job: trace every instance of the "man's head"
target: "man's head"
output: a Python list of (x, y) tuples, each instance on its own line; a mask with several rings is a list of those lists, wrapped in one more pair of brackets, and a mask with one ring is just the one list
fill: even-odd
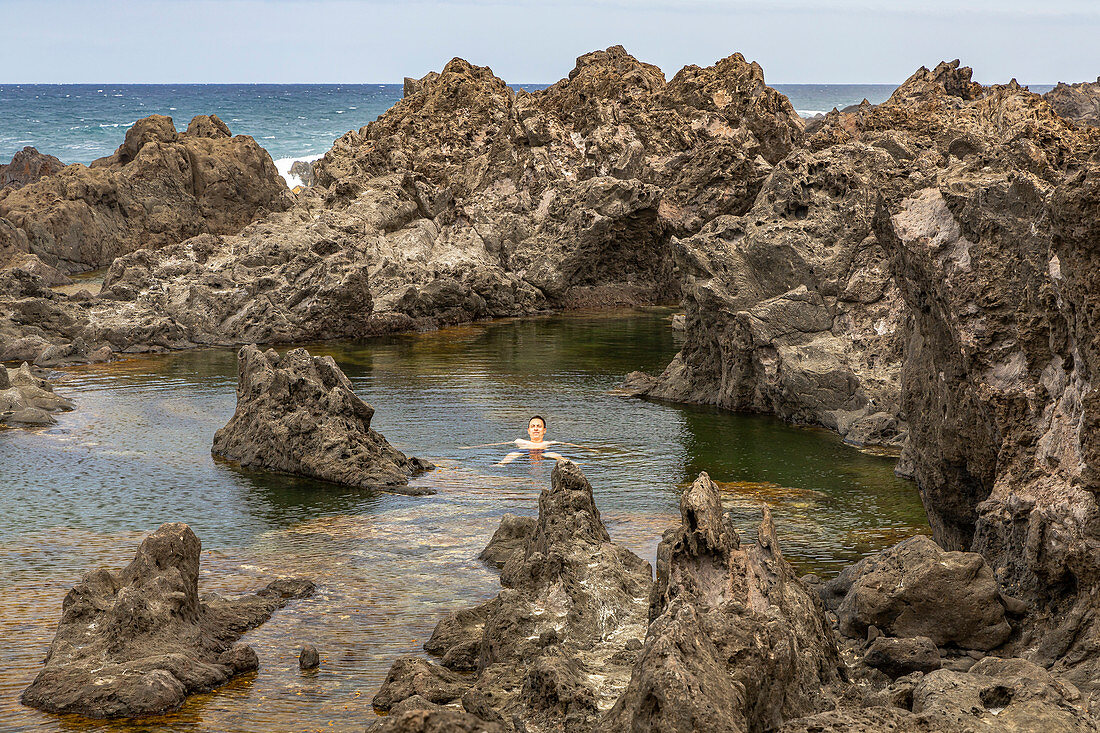
[(542, 442), (546, 434), (546, 420), (541, 416), (537, 415), (530, 418), (528, 428), (528, 435), (533, 442)]

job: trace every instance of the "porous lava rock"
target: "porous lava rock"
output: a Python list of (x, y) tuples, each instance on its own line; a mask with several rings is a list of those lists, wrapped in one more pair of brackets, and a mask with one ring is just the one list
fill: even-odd
[(15, 369), (7, 369), (0, 364), (0, 426), (30, 427), (53, 424), (56, 420), (52, 413), (71, 410), (75, 407), (71, 401), (56, 394), (48, 380), (35, 374), (25, 361), (21, 366)]
[(652, 596), (648, 634), (627, 688), (603, 721), (603, 730), (720, 731), (736, 732), (773, 729), (787, 719), (816, 712), (827, 699), (826, 689), (841, 678), (841, 665), (835, 633), (826, 621), (821, 599), (799, 581), (780, 551), (773, 523), (767, 509), (759, 526), (756, 544), (743, 547), (729, 515), (722, 512), (719, 490), (703, 472), (681, 498), (682, 526), (667, 532), (658, 548), (657, 579)]
[(307, 597), (314, 589), (312, 582), (280, 578), (255, 594), (229, 599), (210, 594), (198, 595), (198, 578), (201, 543), (186, 524), (168, 523), (143, 540), (133, 561), (117, 574), (102, 568), (88, 574), (67, 595), (62, 606), (62, 616), (41, 672), (20, 697), (24, 704), (54, 713), (72, 713), (95, 718), (135, 717), (178, 710), (188, 695), (213, 689), (238, 675), (256, 670), (259, 662), (253, 648), (236, 642), (244, 632), (262, 623), (291, 599)]
[(351, 383), (330, 356), (313, 357), (304, 348), (293, 349), (281, 356), (273, 348), (264, 352), (252, 344), (238, 351), (237, 409), (228, 423), (214, 434), (213, 455), (236, 462), (242, 466), (272, 470), (352, 486), (408, 493), (430, 493), (424, 489), (407, 486), (409, 477), (433, 467), (429, 462), (405, 456), (369, 426), (375, 409), (354, 394)]
[(844, 569), (839, 576), (826, 584), (826, 596), (838, 600), (832, 604), (838, 618), (840, 631), (847, 636), (863, 638), (872, 624), (890, 637), (928, 637), (938, 646), (950, 645), (965, 649), (990, 650), (1004, 643), (1011, 633), (997, 583), (983, 557), (977, 553), (945, 552), (929, 536), (918, 535)]
[[(29, 358), (80, 340), (88, 351), (142, 352), (195, 347), (348, 338), (489, 318), (520, 316), (555, 309), (649, 304), (675, 299), (680, 288), (670, 249), (670, 235), (694, 232), (715, 216), (747, 211), (771, 168), (802, 141), (802, 123), (785, 97), (765, 85), (761, 68), (736, 53), (708, 68), (686, 67), (667, 83), (659, 70), (614, 47), (582, 56), (569, 76), (545, 91), (516, 93), (487, 68), (454, 58), (443, 70), (406, 84), (406, 97), (375, 121), (342, 137), (314, 168), (317, 181), (288, 204), (233, 235), (211, 225), (188, 233), (208, 232), (176, 244), (175, 208), (149, 205), (166, 220), (141, 245), (148, 248), (120, 256), (130, 245), (99, 259), (111, 265), (100, 297), (70, 302), (68, 298), (0, 292), (0, 358)], [(79, 175), (135, 166), (156, 152), (155, 163), (180, 146), (229, 143), (215, 120), (200, 120), (179, 134), (163, 118), (137, 124), (117, 154)], [(39, 235), (0, 214), (0, 250), (39, 252)], [(58, 205), (81, 213), (85, 204), (61, 198)], [(83, 237), (83, 246), (96, 248), (97, 237)], [(110, 243), (129, 241), (112, 233)], [(49, 207), (34, 206), (37, 217)]]
[(534, 517), (520, 516), (508, 513), (502, 517), (500, 524), (487, 545), (478, 556), (480, 560), (499, 569), (503, 568), (512, 555), (523, 549), (528, 539), (535, 529), (537, 521)]
[(1070, 84), (1060, 82), (1051, 90), (1043, 94), (1043, 97), (1054, 109), (1061, 116), (1085, 126), (1095, 127), (1100, 126), (1100, 76), (1093, 82), (1082, 82)]
[(313, 164), (311, 161), (294, 161), (289, 168), (289, 174), (296, 177), (303, 183), (300, 184), (307, 187), (312, 185), (314, 181)]
[(56, 156), (40, 153), (35, 147), (27, 146), (15, 153), (10, 163), (6, 164), (0, 164), (0, 189), (7, 187), (18, 188), (59, 171), (66, 166)]
[(462, 670), (471, 659), (471, 654), (450, 655), (451, 649), (477, 647), (476, 663), (472, 676), (463, 677), (437, 663), (409, 658), (397, 661), (373, 703), (384, 711), (416, 693), (435, 704), (458, 701), (466, 712), (508, 730), (598, 730), (601, 712), (608, 709), (626, 685), (645, 629), (651, 582), (649, 565), (626, 549), (611, 542), (594, 502), (591, 487), (577, 465), (562, 459), (553, 470), (550, 487), (539, 496), (539, 519), (523, 548), (508, 560), (501, 575), (502, 590), (497, 597), (470, 612), (445, 618), (431, 641), (435, 652), (444, 651), (443, 661)]
[(881, 671), (893, 679), (916, 672), (928, 673), (941, 668), (940, 652), (935, 643), (927, 637), (897, 638), (880, 636), (873, 640), (863, 658), (863, 663)]
[(87, 165), (74, 164), (18, 187), (0, 188), (0, 217), (24, 233), (28, 250), (56, 269), (71, 274), (108, 266), (118, 256), (143, 248), (156, 249), (202, 233), (227, 234), (236, 233), (261, 213), (286, 209), (291, 198), (269, 155), (249, 136), (231, 136), (228, 128), (215, 116), (197, 116), (184, 133), (177, 132), (170, 117), (154, 115), (136, 121), (115, 153)]

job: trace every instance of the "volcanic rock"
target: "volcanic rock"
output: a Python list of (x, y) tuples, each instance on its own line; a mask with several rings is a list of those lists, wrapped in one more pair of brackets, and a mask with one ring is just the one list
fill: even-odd
[(872, 624), (887, 635), (901, 637), (928, 637), (938, 646), (951, 645), (965, 649), (990, 650), (1005, 642), (1011, 633), (995, 578), (981, 555), (975, 553), (945, 552), (930, 537), (918, 535), (844, 569), (839, 576), (826, 584), (826, 599), (841, 599), (832, 607), (838, 616), (840, 632), (849, 637), (863, 638)]
[(294, 161), (289, 168), (289, 174), (296, 177), (301, 181), (303, 186), (312, 186), (314, 181), (313, 163), (308, 161)]
[(320, 657), (317, 648), (310, 644), (302, 646), (299, 656), (299, 668), (303, 670), (309, 670), (316, 669), (320, 664)]
[(352, 392), (352, 385), (330, 356), (313, 357), (304, 349), (294, 349), (281, 356), (272, 349), (262, 353), (256, 346), (246, 346), (238, 352), (237, 409), (227, 425), (215, 433), (212, 451), (215, 456), (238, 462), (243, 466), (267, 469), (363, 488), (382, 488), (400, 493), (422, 494), (430, 491), (407, 486), (409, 476), (434, 467), (422, 459), (406, 457), (369, 426), (375, 410)]
[(118, 574), (102, 569), (90, 573), (65, 596), (58, 629), (45, 660), (45, 667), (21, 696), (22, 703), (54, 713), (73, 713), (96, 718), (129, 717), (165, 713), (179, 708), (188, 695), (212, 689), (238, 675), (258, 669), (257, 654), (248, 646), (235, 643), (245, 631), (262, 623), (291, 599), (306, 597), (314, 591), (312, 582), (286, 579), (274, 581), (258, 593), (231, 599), (197, 592), (201, 543), (186, 524), (166, 523), (142, 542), (134, 560)]
[(501, 570), (513, 554), (522, 550), (526, 544), (527, 540), (534, 531), (537, 523), (535, 517), (519, 516), (509, 513), (504, 515), (498, 528), (494, 533), (490, 541), (480, 554), (478, 559)]
[[(407, 96), (375, 122), (344, 136), (314, 168), (317, 182), (298, 196), (289, 211), (271, 214), (232, 237), (213, 224), (184, 233), (172, 217), (142, 242), (149, 249), (115, 257), (100, 298), (78, 302), (0, 291), (0, 358), (36, 358), (42, 351), (82, 340), (90, 354), (106, 346), (117, 352), (159, 351), (197, 346), (349, 338), (488, 318), (519, 316), (559, 308), (649, 304), (674, 299), (679, 291), (668, 235), (695, 231), (715, 215), (747, 211), (767, 174), (801, 140), (802, 123), (785, 98), (764, 84), (761, 68), (736, 54), (708, 68), (687, 67), (666, 84), (662, 72), (615, 47), (581, 57), (571, 75), (546, 91), (515, 93), (489, 70), (455, 58), (444, 70), (407, 85)], [(199, 119), (180, 135), (163, 117), (136, 124), (118, 153), (79, 175), (100, 176), (121, 166), (115, 178), (178, 158), (171, 150), (237, 145), (213, 119)], [(36, 251), (50, 265), (35, 232), (0, 218), (0, 251)], [(85, 203), (54, 197), (60, 206), (84, 213)], [(199, 231), (212, 232), (175, 244), (167, 243)], [(110, 242), (129, 241), (111, 231)], [(81, 236), (93, 250), (98, 239)], [(174, 198), (152, 191), (160, 202)]]
[(69, 411), (74, 409), (72, 402), (54, 393), (52, 385), (45, 379), (35, 375), (28, 363), (24, 362), (18, 369), (7, 369), (0, 365), (0, 425), (27, 427), (52, 424), (56, 422), (52, 414), (58, 411)]
[(970, 732), (993, 730), (1009, 732), (1056, 731), (1098, 731), (1100, 727), (1081, 707), (1081, 695), (1073, 685), (1057, 680), (1041, 667), (1021, 659), (1002, 659), (988, 657), (975, 664), (968, 673), (939, 670), (926, 675), (914, 689), (912, 712), (936, 725), (940, 730)]
[(38, 180), (43, 177), (56, 173), (65, 167), (64, 163), (54, 156), (41, 153), (33, 147), (27, 146), (15, 154), (9, 164), (0, 164), (0, 189), (7, 187), (18, 188)]
[(508, 729), (494, 722), (489, 722), (469, 713), (451, 709), (428, 710), (416, 709), (393, 714), (378, 720), (368, 727), (368, 733), (504, 733)]
[(755, 544), (744, 548), (728, 514), (723, 514), (718, 489), (704, 472), (681, 498), (682, 526), (666, 533), (658, 549), (657, 581), (651, 600), (650, 623), (645, 643), (626, 690), (604, 720), (604, 730), (741, 731), (772, 729), (787, 719), (814, 712), (821, 704), (825, 688), (839, 679), (841, 665), (835, 634), (824, 618), (824, 609), (819, 598), (800, 583), (780, 551), (770, 515), (766, 509)]
[(451, 650), (477, 644), (475, 676), (466, 679), (435, 663), (410, 659), (397, 662), (373, 703), (384, 711), (415, 692), (434, 703), (459, 698), (465, 711), (510, 730), (515, 720), (532, 729), (595, 730), (602, 710), (607, 709), (626, 685), (635, 654), (628, 652), (644, 633), (651, 584), (648, 563), (610, 541), (594, 503), (590, 486), (577, 465), (562, 459), (552, 472), (551, 487), (540, 494), (538, 522), (522, 549), (508, 560), (501, 575), (502, 590), (496, 598), (473, 610), (444, 619), (430, 643), (435, 654), (444, 651), (444, 659), (461, 669), (471, 658), (468, 654), (452, 655)]
[(897, 408), (900, 398), (901, 330), (905, 309), (891, 279), (885, 252), (875, 239), (872, 226), (883, 179), (907, 172), (891, 154), (872, 144), (846, 144), (819, 152), (795, 151), (773, 169), (750, 212), (741, 217), (718, 217), (691, 238), (672, 241), (675, 260), (682, 278), (682, 296), (686, 314), (683, 349), (656, 381), (636, 375), (624, 387), (628, 392), (672, 401), (714, 404), (728, 409), (772, 413), (790, 421), (826, 425), (856, 444), (901, 445), (907, 430)]
[[(1094, 82), (1083, 82), (1071, 84), (1060, 82), (1051, 90), (1041, 96), (1050, 104), (1059, 115), (1085, 126), (1095, 127), (1100, 126), (1100, 77)], [(0, 174), (0, 185), (2, 185), (2, 174)]]
[(880, 636), (872, 641), (863, 659), (864, 664), (879, 670), (893, 679), (916, 672), (926, 673), (939, 669), (941, 665), (940, 653), (935, 643), (927, 637), (903, 638), (895, 638)]
[(177, 133), (170, 117), (155, 115), (136, 121), (116, 153), (86, 166), (75, 164), (20, 187), (0, 189), (0, 216), (25, 233), (28, 250), (53, 267), (70, 274), (107, 266), (120, 255), (142, 248), (156, 249), (201, 233), (235, 234), (262, 212), (286, 209), (290, 196), (269, 155), (249, 136), (230, 137), (228, 128), (214, 116), (196, 116), (185, 133)]

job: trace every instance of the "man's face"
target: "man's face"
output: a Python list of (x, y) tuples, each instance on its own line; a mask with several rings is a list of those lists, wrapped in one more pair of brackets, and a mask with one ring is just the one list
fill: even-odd
[(542, 442), (545, 436), (546, 429), (544, 422), (536, 417), (529, 422), (528, 431), (530, 439), (534, 442)]

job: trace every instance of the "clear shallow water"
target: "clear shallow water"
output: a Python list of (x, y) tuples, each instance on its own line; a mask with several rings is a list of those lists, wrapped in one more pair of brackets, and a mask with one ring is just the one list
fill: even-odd
[[(678, 522), (678, 493), (703, 469), (724, 485), (726, 503), (751, 542), (762, 503), (772, 506), (784, 552), (800, 569), (828, 573), (866, 553), (928, 529), (914, 485), (892, 475), (893, 461), (855, 451), (826, 431), (790, 427), (772, 419), (634, 400), (613, 393), (625, 372), (661, 369), (678, 348), (664, 310), (487, 323), (361, 342), (314, 345), (312, 354), (331, 354), (377, 411), (373, 425), (398, 447), (441, 465), (416, 481), (440, 492), (427, 498), (379, 494), (237, 468), (212, 460), (209, 450), (213, 432), (227, 421), (235, 407), (235, 354), (229, 350), (194, 351), (71, 369), (59, 389), (79, 406), (48, 430), (0, 432), (0, 633), (9, 640), (6, 664), (0, 672), (0, 720), (18, 730), (361, 730), (373, 714), (369, 702), (395, 656), (418, 652), (442, 613), (495, 595), (497, 576), (475, 560), (505, 512), (535, 515), (538, 492), (547, 484), (551, 462), (523, 458), (506, 467), (491, 466), (508, 448), (464, 450), (461, 446), (519, 438), (530, 414), (546, 415), (550, 437), (593, 447), (563, 451), (580, 462), (594, 487), (597, 503), (612, 536), (651, 562), (662, 531)], [(139, 539), (165, 521), (188, 521), (204, 544), (201, 589), (230, 593), (257, 589), (275, 574), (310, 576), (321, 585), (317, 597), (295, 604), (246, 637), (261, 657), (261, 672), (189, 702), (179, 714), (137, 725), (107, 724), (47, 715), (19, 706), (18, 695), (39, 669), (65, 594), (82, 573), (98, 565), (118, 568), (130, 560)], [(305, 677), (296, 669), (296, 647), (307, 640), (317, 645), (324, 659), (320, 673)]]

